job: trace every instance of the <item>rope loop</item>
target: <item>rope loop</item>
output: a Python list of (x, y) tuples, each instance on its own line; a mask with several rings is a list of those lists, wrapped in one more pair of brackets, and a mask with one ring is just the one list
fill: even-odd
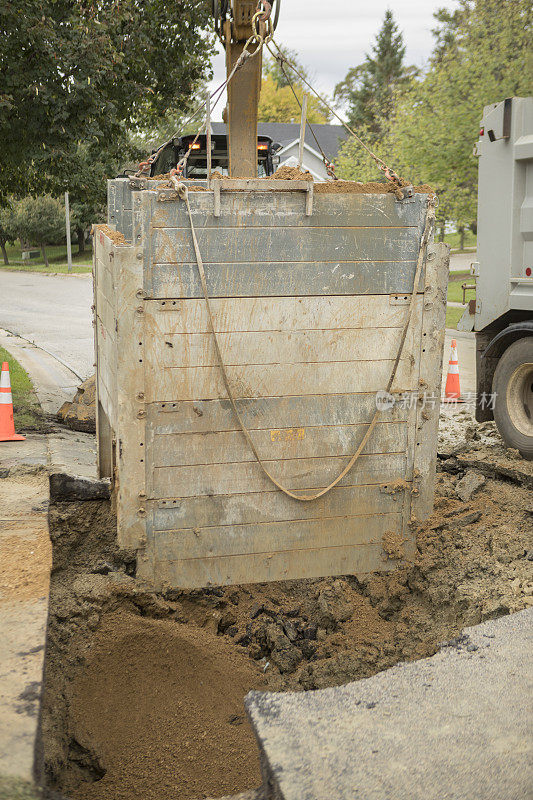
[[(276, 488), (292, 499), (302, 502), (313, 501), (323, 496), (336, 486), (352, 468), (363, 451), (377, 423), (381, 410), (378, 406), (358, 446), (346, 465), (333, 481), (327, 486), (312, 494), (299, 493), (288, 488), (279, 482), (266, 467), (245, 424), (236, 402), (227, 372), (215, 327), (204, 267), (194, 226), (187, 188), (176, 179), (174, 186), (186, 204), (199, 277), (206, 305), (209, 326), (224, 386), (236, 419), (253, 455), (263, 472)], [(385, 391), (389, 395), (392, 389), (412, 318), (421, 274), (435, 218), (435, 201), (429, 197), (424, 230), (421, 240), (409, 306), (397, 353)], [(186, 190), (180, 194), (181, 186)]]
[[(263, 11), (260, 10), (255, 12), (251, 20), (252, 34), (252, 38), (261, 46), (271, 41), (274, 33), (272, 21), (270, 15), (265, 19)], [(258, 22), (264, 22), (266, 26), (266, 34), (262, 34), (258, 28)]]

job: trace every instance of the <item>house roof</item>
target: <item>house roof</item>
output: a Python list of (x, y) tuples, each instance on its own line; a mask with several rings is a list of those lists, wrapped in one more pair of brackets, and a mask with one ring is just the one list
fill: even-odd
[[(347, 133), (342, 125), (312, 124), (311, 128), (327, 157), (332, 161), (336, 158), (340, 144), (347, 138)], [(266, 123), (258, 122), (258, 135), (269, 136), (275, 142), (285, 146), (300, 138), (300, 123)], [(312, 132), (308, 123), (305, 134), (305, 143), (314, 150), (318, 149)], [(213, 134), (227, 134), (227, 124), (214, 121), (211, 126)]]

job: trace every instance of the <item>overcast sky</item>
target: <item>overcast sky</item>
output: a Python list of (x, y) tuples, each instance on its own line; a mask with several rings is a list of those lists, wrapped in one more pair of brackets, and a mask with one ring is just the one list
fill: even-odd
[[(386, 9), (390, 7), (404, 37), (407, 63), (421, 66), (425, 63), (432, 49), (432, 40), (431, 30), (434, 26), (433, 12), (439, 7), (456, 8), (456, 0), (366, 0), (292, 0), (282, 0), (276, 40), (297, 52), (302, 64), (309, 68), (314, 76), (317, 90), (332, 94), (335, 84), (343, 79), (349, 68), (360, 63), (371, 46), (381, 26)], [(224, 55), (220, 54), (213, 62), (215, 74), (213, 88), (225, 79)], [(214, 119), (220, 120), (225, 98), (222, 98), (214, 111)]]

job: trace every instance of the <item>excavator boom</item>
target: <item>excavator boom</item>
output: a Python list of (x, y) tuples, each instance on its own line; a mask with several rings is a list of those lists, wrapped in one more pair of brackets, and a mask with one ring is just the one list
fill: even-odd
[[(228, 86), (228, 95), (225, 121), (228, 123), (229, 175), (233, 177), (257, 177), (257, 118), (261, 83), (262, 57), (260, 53), (252, 58), (247, 59), (243, 66), (236, 72)], [(271, 3), (252, 0), (213, 0), (213, 13), (215, 17), (215, 28), (225, 48), (227, 76), (229, 75), (244, 48), (246, 42), (252, 33), (252, 19), (257, 10), (263, 10), (266, 16), (272, 15), (273, 28), (277, 23), (281, 0), (275, 0)]]

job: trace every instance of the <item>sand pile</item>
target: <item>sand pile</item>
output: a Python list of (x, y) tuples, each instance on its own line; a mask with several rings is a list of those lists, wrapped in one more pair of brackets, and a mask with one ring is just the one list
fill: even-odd
[(70, 686), (71, 734), (77, 743), (96, 757), (102, 779), (79, 782), (70, 788), (73, 797), (85, 800), (130, 800), (136, 796), (145, 800), (172, 800), (232, 793), (261, 784), (257, 748), (243, 710), (243, 698), (251, 686), (262, 687), (261, 671), (252, 661), (245, 659), (222, 636), (214, 640), (208, 632), (188, 625), (166, 620), (144, 619), (124, 610), (107, 616), (98, 630), (83, 669)]

